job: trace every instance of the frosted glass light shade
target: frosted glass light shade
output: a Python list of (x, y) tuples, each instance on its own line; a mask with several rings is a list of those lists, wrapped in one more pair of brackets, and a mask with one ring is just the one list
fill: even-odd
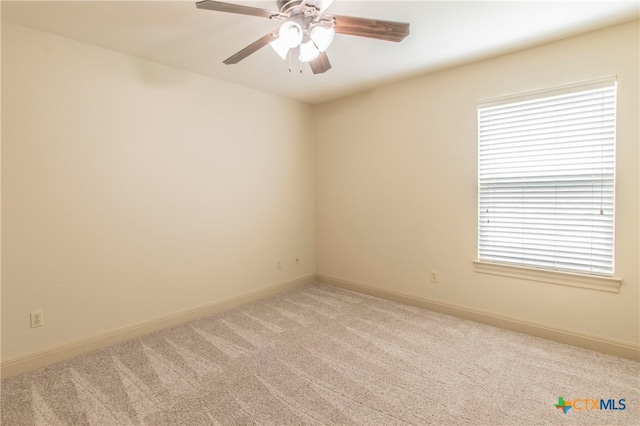
[(328, 28), (317, 26), (312, 29), (310, 36), (311, 39), (315, 44), (320, 52), (326, 51), (332, 42), (336, 31), (332, 28)]
[(284, 60), (286, 60), (289, 49), (297, 47), (301, 43), (303, 36), (303, 31), (299, 24), (288, 21), (283, 23), (279, 31), (277, 39), (269, 43), (279, 56)]
[(284, 40), (284, 41), (289, 48), (294, 48), (298, 46), (302, 41), (303, 37), (303, 33), (302, 29), (299, 24), (295, 23), (296, 22), (286, 21), (281, 27), (279, 31), (279, 38)]
[(300, 53), (299, 58), (301, 62), (311, 62), (319, 56), (320, 52), (311, 39), (310, 41), (300, 44)]
[(288, 53), (290, 49), (285, 39), (278, 37), (277, 39), (269, 43), (270, 45), (279, 56), (284, 60), (286, 60), (287, 56)]

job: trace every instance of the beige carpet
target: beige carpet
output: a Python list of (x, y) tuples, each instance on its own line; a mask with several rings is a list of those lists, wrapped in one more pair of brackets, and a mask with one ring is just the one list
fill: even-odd
[[(54, 366), (5, 380), (2, 384), (2, 425), (219, 425), (295, 425), (299, 424), (324, 425), (415, 425), (478, 424), (485, 425), (572, 424), (640, 424), (640, 363), (524, 335), (323, 285), (316, 284), (292, 290), (262, 301), (134, 340)], [(598, 410), (556, 409), (559, 396), (566, 401), (578, 399), (625, 399), (625, 410)]]

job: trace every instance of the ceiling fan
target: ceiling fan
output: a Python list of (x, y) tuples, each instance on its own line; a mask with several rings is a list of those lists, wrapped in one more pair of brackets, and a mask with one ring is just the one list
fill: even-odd
[(336, 34), (352, 35), (388, 41), (399, 42), (409, 35), (409, 23), (377, 20), (364, 18), (325, 14), (325, 10), (332, 4), (334, 0), (277, 0), (278, 12), (258, 8), (209, 0), (196, 2), (196, 8), (261, 17), (283, 22), (279, 29), (272, 31), (222, 62), (228, 65), (236, 64), (268, 44), (285, 60), (291, 54), (296, 54), (301, 62), (309, 63), (314, 74), (324, 73), (331, 68), (326, 52)]

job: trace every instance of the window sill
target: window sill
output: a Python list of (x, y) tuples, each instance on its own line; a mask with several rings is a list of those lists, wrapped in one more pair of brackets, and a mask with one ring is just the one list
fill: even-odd
[(481, 261), (473, 260), (475, 272), (480, 273), (503, 276), (528, 280), (583, 288), (608, 292), (619, 293), (622, 282), (621, 278), (590, 275), (525, 267), (511, 265), (492, 263)]

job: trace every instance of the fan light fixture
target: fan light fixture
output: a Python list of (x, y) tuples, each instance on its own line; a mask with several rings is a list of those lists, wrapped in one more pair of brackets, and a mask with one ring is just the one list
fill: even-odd
[(317, 58), (320, 54), (320, 50), (316, 46), (312, 40), (308, 41), (300, 45), (300, 53), (299, 58), (301, 62), (310, 62)]
[(316, 46), (320, 52), (326, 51), (332, 42), (336, 31), (332, 28), (327, 28), (320, 26), (315, 26), (311, 31), (310, 37), (313, 42)]
[(318, 57), (320, 53), (326, 51), (333, 40), (335, 33), (334, 28), (327, 28), (320, 26), (316, 26), (304, 29), (297, 23), (292, 21), (286, 21), (280, 28), (277, 39), (269, 43), (271, 46), (282, 59), (286, 60), (290, 49), (300, 48), (299, 60), (306, 63), (312, 61)]
[(278, 38), (270, 43), (271, 46), (282, 59), (286, 59), (289, 49), (299, 46), (303, 38), (303, 32), (301, 26), (294, 22), (288, 21), (283, 23), (280, 28)]
[(283, 39), (284, 43), (290, 48), (295, 48), (301, 43), (303, 38), (303, 34), (301, 26), (295, 22), (287, 21), (281, 27), (279, 33), (279, 38)]

